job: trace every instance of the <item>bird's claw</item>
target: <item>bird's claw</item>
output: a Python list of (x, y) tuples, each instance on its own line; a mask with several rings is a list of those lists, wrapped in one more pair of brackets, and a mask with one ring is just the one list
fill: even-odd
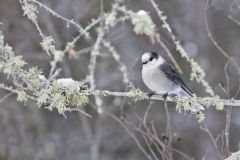
[(168, 96), (168, 92), (164, 94), (163, 93), (162, 97), (165, 102)]
[(151, 92), (147, 94), (147, 95), (150, 101), (151, 97), (155, 94), (155, 92)]

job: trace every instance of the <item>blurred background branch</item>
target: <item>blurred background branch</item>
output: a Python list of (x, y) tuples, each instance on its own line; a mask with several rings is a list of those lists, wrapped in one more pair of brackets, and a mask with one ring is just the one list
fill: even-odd
[[(84, 159), (88, 160), (135, 159), (166, 160), (179, 159), (222, 159), (235, 157), (238, 153), (231, 154), (239, 149), (240, 101), (239, 100), (240, 82), (239, 31), (240, 5), (237, 0), (223, 1), (218, 0), (210, 1), (203, 0), (187, 1), (167, 1), (141, 0), (137, 1), (121, 0), (66, 0), (53, 1), (19, 0), (19, 4), (13, 0), (4, 0), (0, 2), (1, 28), (0, 57), (1, 85), (0, 96), (1, 114), (0, 159)], [(160, 53), (173, 64), (186, 82), (197, 94), (192, 98), (170, 97), (164, 102), (161, 95), (155, 95), (149, 99), (146, 94), (147, 90), (142, 82), (140, 56), (147, 51), (155, 51)], [(205, 111), (197, 113), (187, 112), (190, 106), (200, 102), (206, 107)]]

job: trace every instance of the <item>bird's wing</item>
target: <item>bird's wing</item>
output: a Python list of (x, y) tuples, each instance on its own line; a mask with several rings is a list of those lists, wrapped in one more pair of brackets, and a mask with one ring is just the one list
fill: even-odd
[(179, 86), (191, 96), (192, 96), (193, 93), (185, 84), (178, 73), (173, 69), (172, 65), (168, 64), (169, 63), (165, 63), (160, 66), (161, 71), (165, 73), (168, 79), (169, 79), (177, 85)]

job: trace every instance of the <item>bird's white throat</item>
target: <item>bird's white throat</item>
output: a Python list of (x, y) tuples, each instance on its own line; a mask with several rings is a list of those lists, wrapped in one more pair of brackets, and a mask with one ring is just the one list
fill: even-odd
[(157, 63), (160, 65), (161, 65), (166, 61), (160, 56), (159, 55)]

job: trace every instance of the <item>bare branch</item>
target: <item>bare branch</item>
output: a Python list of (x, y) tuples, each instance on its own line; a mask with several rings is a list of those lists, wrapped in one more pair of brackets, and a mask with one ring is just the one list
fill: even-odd
[(182, 74), (183, 72), (176, 60), (173, 56), (169, 49), (161, 39), (160, 36), (160, 34), (156, 34), (156, 38), (157, 42), (161, 45), (171, 60), (178, 72)]
[(204, 17), (204, 22), (207, 33), (207, 34), (209, 38), (217, 49), (221, 52), (219, 53), (223, 53), (221, 54), (224, 55), (225, 58), (229, 59), (230, 57), (224, 50), (217, 42), (213, 37), (211, 32), (209, 28), (208, 19), (207, 21), (207, 16), (208, 6), (209, 8), (208, 4), (208, 0), (207, 1), (205, 4)]

